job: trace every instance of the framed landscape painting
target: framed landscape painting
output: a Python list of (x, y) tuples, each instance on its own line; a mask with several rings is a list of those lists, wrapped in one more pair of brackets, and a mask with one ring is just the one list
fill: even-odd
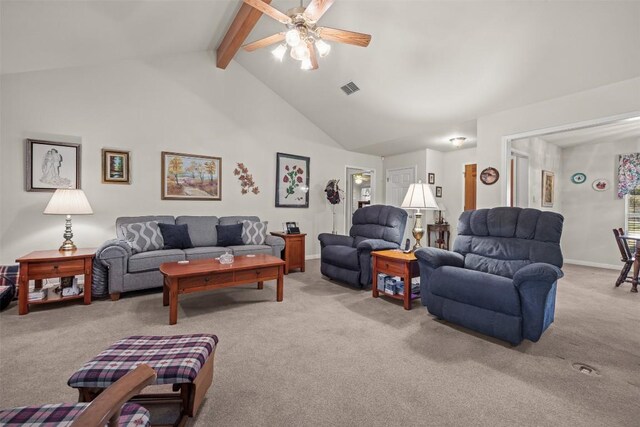
[(80, 189), (81, 148), (80, 144), (26, 139), (26, 191), (34, 191), (53, 192), (59, 188), (65, 188)]
[(554, 174), (553, 172), (542, 170), (542, 188), (541, 203), (542, 207), (553, 207), (554, 201)]
[(122, 151), (103, 149), (102, 152), (102, 183), (130, 184), (130, 153), (127, 151)]
[(162, 162), (162, 185), (161, 196), (163, 200), (221, 200), (221, 157), (216, 157), (169, 152), (161, 152)]
[(309, 208), (309, 196), (308, 191), (310, 158), (306, 157), (282, 153), (277, 153), (276, 178), (276, 186), (275, 203), (276, 207)]

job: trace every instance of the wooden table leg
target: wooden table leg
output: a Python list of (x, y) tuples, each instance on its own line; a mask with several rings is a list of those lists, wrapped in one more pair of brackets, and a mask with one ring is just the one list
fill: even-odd
[(170, 313), (170, 320), (169, 324), (173, 325), (177, 323), (178, 311), (178, 279), (175, 278), (170, 281), (169, 297)]
[(635, 260), (633, 265), (633, 269), (632, 286), (631, 292), (638, 292), (637, 288), (638, 282), (638, 277), (640, 270), (640, 244), (638, 244), (637, 243), (635, 252), (636, 252), (635, 256)]
[(375, 256), (373, 258), (373, 263), (372, 276), (373, 274), (372, 283), (372, 297), (377, 298), (379, 297), (378, 284), (378, 273), (376, 265), (377, 264)]
[(92, 297), (92, 259), (85, 259), (84, 290), (83, 288), (84, 295), (84, 305), (90, 305)]
[(279, 302), (283, 301), (283, 278), (284, 268), (281, 264), (278, 268), (277, 290), (277, 301)]
[(263, 281), (259, 281), (257, 284), (257, 289), (261, 290), (261, 288), (262, 290), (264, 286), (264, 282)]
[(409, 263), (405, 263), (404, 282), (404, 310), (411, 310), (411, 275), (409, 265)]
[(20, 264), (19, 273), (19, 315), (23, 315), (28, 314), (29, 310), (28, 305), (29, 282), (28, 277), (28, 264), (24, 263)]
[(169, 304), (169, 279), (165, 277), (163, 280), (163, 306), (168, 306)]

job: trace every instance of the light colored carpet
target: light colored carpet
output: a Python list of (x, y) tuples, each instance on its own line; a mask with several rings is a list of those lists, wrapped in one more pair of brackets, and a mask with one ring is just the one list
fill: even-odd
[[(190, 295), (180, 299), (178, 325), (168, 326), (168, 309), (162, 306), (160, 292), (125, 296), (118, 302), (96, 301), (89, 307), (73, 303), (36, 309), (26, 316), (18, 316), (16, 305), (0, 314), (0, 407), (74, 400), (78, 397), (65, 383), (73, 371), (116, 339), (134, 334), (216, 333), (219, 337), (213, 385), (193, 425), (201, 426), (360, 425), (462, 425), (637, 426), (640, 415), (640, 294), (630, 294), (628, 284), (614, 290), (615, 272), (567, 265), (559, 286), (555, 322), (538, 343), (525, 342), (517, 348), (435, 320), (417, 300), (412, 311), (405, 311), (397, 301), (372, 298), (370, 292), (358, 291), (320, 277), (318, 261), (309, 261), (306, 273), (293, 273), (285, 277), (285, 302), (275, 303), (275, 284), (269, 281), (261, 291), (252, 286)], [(586, 375), (571, 368), (578, 361), (598, 368), (600, 375)]]

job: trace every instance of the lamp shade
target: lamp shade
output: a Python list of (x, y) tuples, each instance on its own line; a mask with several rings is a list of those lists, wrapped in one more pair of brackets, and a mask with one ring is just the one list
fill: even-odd
[(429, 186), (420, 182), (419, 183), (411, 184), (403, 201), (401, 207), (407, 209), (438, 209), (438, 205)]
[(79, 189), (57, 189), (50, 200), (44, 211), (44, 214), (59, 214), (63, 215), (94, 214), (84, 192)]

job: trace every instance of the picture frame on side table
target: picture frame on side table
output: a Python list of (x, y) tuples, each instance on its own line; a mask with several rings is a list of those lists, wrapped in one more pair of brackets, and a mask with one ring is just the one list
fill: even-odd
[(161, 199), (166, 200), (197, 200), (220, 201), (222, 193), (221, 187), (222, 183), (221, 157), (198, 155), (170, 152), (161, 152)]
[(309, 194), (308, 190), (310, 171), (310, 158), (308, 157), (282, 153), (277, 153), (276, 175), (275, 204), (276, 207), (303, 208), (309, 208)]
[(125, 151), (106, 149), (102, 149), (102, 183), (111, 184), (130, 184), (130, 151)]
[(26, 139), (26, 156), (25, 177), (26, 191), (41, 192), (53, 192), (57, 189), (64, 188), (80, 189), (81, 165), (81, 144), (28, 139)]
[(553, 207), (554, 201), (554, 194), (555, 180), (554, 173), (549, 171), (543, 170), (542, 173), (542, 182), (541, 207)]

